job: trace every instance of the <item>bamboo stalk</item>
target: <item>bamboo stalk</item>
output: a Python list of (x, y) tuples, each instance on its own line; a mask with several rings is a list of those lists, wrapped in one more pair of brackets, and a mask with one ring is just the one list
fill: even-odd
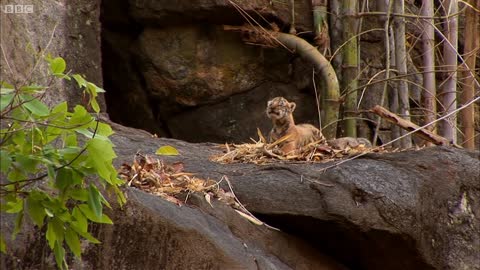
[[(424, 89), (422, 92), (422, 103), (425, 110), (425, 114), (423, 124), (429, 123), (435, 120), (437, 110), (435, 97), (436, 97), (435, 63), (435, 54), (434, 47), (435, 49), (434, 32), (434, 20), (431, 18), (434, 14), (434, 5), (433, 0), (423, 0), (423, 4), (421, 10), (421, 15), (428, 18), (422, 19), (422, 30), (423, 28), (422, 36), (423, 58), (423, 85)], [(434, 131), (434, 126), (432, 125), (426, 128), (430, 131)]]
[[(394, 37), (395, 39), (395, 61), (399, 76), (407, 74), (407, 55), (405, 41), (405, 17), (394, 17), (395, 33)], [(399, 108), (398, 112), (404, 120), (410, 121), (409, 90), (408, 83), (404, 80), (400, 80), (398, 83), (398, 92)], [(394, 12), (401, 14), (405, 13), (404, 12), (404, 1), (394, 1)], [(410, 148), (412, 145), (410, 136), (407, 136), (400, 140), (402, 148)], [(399, 135), (403, 135), (407, 132), (401, 131)]]
[[(475, 12), (474, 8), (480, 10), (480, 0), (469, 0), (468, 2), (471, 6), (466, 9), (465, 31), (464, 34), (465, 39), (464, 46), (464, 56), (465, 62), (462, 66), (463, 70), (463, 89), (461, 97), (462, 104), (465, 104), (474, 98), (475, 87), (474, 82), (475, 79), (471, 71), (475, 70), (476, 62), (476, 51), (479, 46), (479, 35), (472, 35), (472, 33), (479, 33), (480, 29), (477, 27), (480, 22), (480, 15)], [(475, 149), (475, 143), (474, 139), (475, 133), (474, 124), (474, 104), (464, 109), (461, 114), (462, 130), (464, 136), (462, 145), (466, 148), (471, 149)]]
[[(446, 39), (443, 44), (443, 52), (446, 68), (445, 73), (446, 79), (444, 83), (439, 96), (439, 100), (441, 101), (442, 110), (442, 114), (447, 114), (450, 112), (455, 110), (457, 106), (456, 96), (457, 86), (456, 88), (457, 78), (457, 65), (458, 31), (458, 17), (456, 16), (446, 18), (444, 22), (445, 35)], [(456, 131), (457, 123), (456, 125), (457, 118), (455, 113), (448, 118), (439, 123), (438, 133), (456, 144), (457, 138)], [(444, 0), (443, 3), (446, 15), (458, 13), (458, 0)]]
[[(345, 119), (344, 123), (345, 131), (345, 136), (352, 137), (356, 137), (357, 135), (355, 115), (356, 116), (357, 91), (351, 91), (351, 89), (356, 89), (358, 85), (357, 77), (358, 73), (358, 53), (357, 38), (350, 38), (356, 36), (356, 26), (355, 22), (356, 18), (353, 16), (347, 16), (345, 20), (344, 39), (348, 43), (344, 46), (343, 73), (342, 88), (344, 89), (343, 94), (345, 95), (344, 114)], [(357, 13), (357, 0), (344, 0), (343, 5), (344, 14), (348, 15)]]

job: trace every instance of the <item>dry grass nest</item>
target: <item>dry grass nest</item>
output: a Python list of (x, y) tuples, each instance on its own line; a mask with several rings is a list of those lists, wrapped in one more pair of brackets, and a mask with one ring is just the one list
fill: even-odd
[(231, 163), (250, 163), (259, 164), (282, 161), (317, 162), (326, 162), (354, 156), (366, 152), (383, 152), (387, 150), (380, 147), (372, 148), (369, 142), (364, 139), (359, 141), (354, 138), (341, 138), (326, 142), (319, 141), (313, 142), (292, 153), (284, 154), (280, 151), (279, 145), (290, 137), (288, 136), (283, 137), (272, 143), (268, 143), (264, 136), (258, 131), (259, 140), (252, 139), (253, 143), (235, 144), (226, 144), (222, 146), (224, 153), (212, 157), (213, 161), (226, 164)]

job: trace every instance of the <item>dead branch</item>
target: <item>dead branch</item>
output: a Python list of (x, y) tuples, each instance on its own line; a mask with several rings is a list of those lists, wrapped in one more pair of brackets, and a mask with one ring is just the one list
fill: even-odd
[(445, 138), (441, 136), (435, 134), (425, 129), (420, 128), (419, 126), (409, 121), (404, 119), (381, 106), (377, 105), (373, 109), (369, 110), (374, 113), (392, 123), (408, 131), (416, 131), (414, 134), (425, 140), (429, 141), (437, 145), (450, 145), (450, 142)]

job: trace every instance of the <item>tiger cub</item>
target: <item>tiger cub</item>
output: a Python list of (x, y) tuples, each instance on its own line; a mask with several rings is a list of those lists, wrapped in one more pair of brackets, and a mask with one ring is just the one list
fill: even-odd
[(275, 97), (267, 103), (266, 115), (272, 120), (273, 127), (269, 134), (269, 141), (273, 142), (285, 136), (289, 135), (288, 139), (287, 139), (279, 145), (282, 152), (286, 154), (300, 149), (304, 146), (312, 142), (318, 141), (323, 144), (326, 140), (321, 131), (312, 125), (308, 124), (302, 124), (296, 125), (294, 121), (293, 115), (296, 105), (294, 102), (288, 102), (284, 97)]

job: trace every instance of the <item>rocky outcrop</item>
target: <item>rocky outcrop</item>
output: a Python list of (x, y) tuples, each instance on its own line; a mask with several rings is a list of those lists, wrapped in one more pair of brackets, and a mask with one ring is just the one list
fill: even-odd
[[(180, 156), (162, 158), (167, 162), (182, 161), (186, 171), (218, 181), (226, 175), (232, 184), (234, 192), (243, 204), (260, 219), (282, 230), (281, 232), (251, 224), (223, 203), (213, 200), (212, 208), (201, 195), (191, 196), (181, 207), (157, 197), (130, 188), (126, 190), (129, 201), (123, 209), (116, 209), (110, 214), (115, 222), (115, 226), (95, 226), (95, 234), (104, 244), (86, 246), (83, 262), (71, 262), (79, 269), (117, 269), (121, 267), (128, 269), (146, 268), (152, 269), (342, 269), (342, 265), (352, 269), (479, 269), (480, 251), (480, 166), (479, 153), (454, 148), (440, 147), (386, 154), (372, 154), (335, 166), (334, 162), (309, 164), (305, 163), (237, 164), (220, 164), (210, 161), (209, 157), (221, 153), (221, 148), (215, 144), (193, 144), (171, 139), (158, 139), (145, 132), (115, 125), (116, 133), (113, 138), (119, 157), (115, 163), (130, 162), (137, 151), (152, 155), (159, 146), (172, 145), (179, 150)], [(3, 266), (30, 269), (52, 262), (41, 236), (30, 231), (19, 236), (19, 246), (13, 248), (15, 254), (2, 257)], [(2, 217), (2, 227), (14, 221)], [(228, 190), (224, 180), (221, 185)]]

